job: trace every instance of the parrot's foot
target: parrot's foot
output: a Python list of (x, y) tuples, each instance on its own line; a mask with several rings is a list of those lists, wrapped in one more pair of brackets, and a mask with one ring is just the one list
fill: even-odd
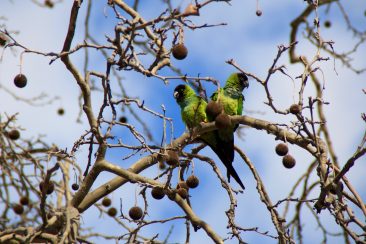
[(200, 122), (199, 124), (199, 128), (200, 128), (204, 127), (202, 126), (206, 124), (205, 122)]

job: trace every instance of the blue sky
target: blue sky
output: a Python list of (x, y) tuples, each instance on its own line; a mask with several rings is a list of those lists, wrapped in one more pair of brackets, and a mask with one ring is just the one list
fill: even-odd
[[(185, 43), (189, 51), (188, 57), (183, 61), (172, 60), (173, 65), (189, 76), (211, 76), (223, 82), (230, 73), (237, 70), (224, 62), (232, 58), (245, 70), (264, 78), (277, 52), (277, 46), (283, 44), (287, 45), (289, 40), (290, 22), (307, 6), (305, 1), (260, 1), (262, 17), (255, 16), (256, 1), (233, 0), (230, 5), (218, 2), (203, 9), (200, 17), (190, 17), (196, 24), (225, 22), (229, 25), (205, 29), (185, 30)], [(49, 106), (33, 107), (17, 101), (0, 89), (0, 112), (10, 114), (20, 112), (17, 122), (25, 128), (24, 135), (31, 137), (37, 134), (46, 134), (45, 140), (69, 148), (88, 127), (86, 122), (76, 123), (78, 111), (78, 87), (70, 74), (59, 60), (48, 66), (49, 58), (28, 54), (24, 55), (22, 68), (30, 83), (24, 90), (15, 89), (12, 84), (13, 77), (19, 72), (19, 49), (16, 54), (6, 51), (0, 66), (0, 83), (18, 95), (29, 98), (44, 92), (50, 97), (61, 97)], [(351, 156), (362, 138), (366, 126), (359, 116), (364, 111), (365, 97), (361, 89), (365, 87), (365, 74), (356, 75), (336, 60), (335, 66), (338, 74), (334, 73), (332, 60), (320, 64), (324, 77), (326, 89), (323, 97), (331, 104), (324, 109), (334, 146), (341, 165)], [(6, 25), (9, 30), (19, 30), (16, 39), (27, 47), (47, 52), (60, 51), (67, 28), (71, 3), (67, 1), (56, 5), (54, 9), (40, 8), (29, 1), (3, 1), (0, 13), (8, 18)], [(274, 203), (286, 197), (292, 185), (304, 171), (312, 159), (307, 153), (290, 145), (290, 151), (296, 156), (297, 166), (290, 171), (282, 167), (281, 158), (273, 151), (277, 142), (265, 132), (247, 128), (243, 140), (236, 138), (237, 143), (249, 156), (257, 168)], [(195, 161), (195, 173), (201, 178), (201, 185), (190, 193), (193, 208), (201, 218), (211, 224), (222, 237), (227, 236), (227, 221), (224, 212), (228, 207), (228, 199), (208, 165)], [(174, 119), (174, 137), (179, 136), (186, 130), (180, 119), (179, 109), (172, 96), (173, 89), (183, 81), (173, 80), (167, 86), (157, 79), (144, 77), (136, 72), (120, 72), (126, 89), (131, 97), (138, 96), (151, 109), (161, 112), (161, 104), (167, 108), (167, 116)], [(248, 169), (237, 156), (234, 165), (246, 185), (245, 193), (238, 196), (237, 223), (246, 228), (258, 226), (260, 230), (275, 235), (268, 211), (260, 201), (255, 187), (255, 182)], [(333, 6), (327, 15), (325, 9), (319, 9), (322, 38), (335, 41), (334, 48), (338, 52), (348, 51), (352, 42), (352, 33), (348, 31), (338, 10)], [(245, 93), (245, 112), (255, 117), (283, 123), (293, 121), (295, 117), (275, 115), (265, 104), (265, 93), (260, 85), (251, 79), (249, 88)], [(111, 35), (116, 21), (111, 10), (105, 4), (93, 5), (91, 26), (92, 32), (100, 42), (105, 42), (105, 35)], [(276, 105), (285, 110), (294, 102), (293, 96), (299, 90), (299, 82), (295, 80), (295, 91), (291, 79), (281, 75), (274, 75), (270, 87)], [(149, 219), (182, 215), (182, 211), (168, 200), (159, 201), (153, 200), (149, 202), (151, 211)], [(93, 207), (82, 216), (87, 226), (99, 222), (97, 229), (112, 234), (123, 234), (123, 230), (106, 218), (100, 221)], [(347, 1), (345, 7), (352, 22), (359, 28), (364, 28), (366, 19), (364, 15), (366, 4), (360, 1)], [(349, 172), (348, 177), (365, 200), (366, 194), (362, 189), (366, 161), (362, 158)], [(320, 233), (309, 211), (304, 211), (304, 222), (305, 243), (319, 242)], [(135, 186), (128, 185), (112, 194), (114, 205), (119, 207), (119, 198), (123, 199), (126, 213), (134, 201)], [(141, 1), (141, 13), (146, 20), (156, 17), (164, 8), (159, 1)], [(141, 155), (122, 161), (126, 150), (115, 149), (107, 157), (125, 168)], [(147, 113), (141, 116), (151, 127), (156, 138), (160, 142), (162, 121)], [(101, 72), (105, 71), (105, 61), (99, 52), (91, 51), (90, 68)], [(248, 232), (241, 235), (249, 243), (276, 243), (275, 240), (254, 233)], [(285, 64), (290, 75), (295, 77), (302, 73), (302, 65), (290, 66), (286, 52), (280, 59), (279, 64)], [(183, 221), (177, 221), (171, 238), (182, 244), (185, 237)], [(163, 237), (170, 229), (170, 224), (149, 226), (143, 233), (150, 236), (159, 231)], [(79, 19), (74, 45), (83, 40), (83, 19), (86, 5), (84, 0)], [(298, 52), (311, 58), (315, 53), (315, 49), (309, 45), (305, 39), (300, 38)], [(360, 68), (366, 66), (364, 55), (366, 46), (361, 46), (360, 50), (353, 56), (355, 65)], [(208, 238), (200, 229), (197, 233), (192, 232), (192, 243), (208, 243)], [(133, 144), (137, 143), (124, 129), (114, 128), (113, 133)], [(324, 210), (320, 219), (333, 230), (338, 230), (331, 217)], [(72, 55), (72, 59), (80, 68), (83, 64), (83, 52)], [(100, 184), (111, 178), (111, 174), (102, 174), (96, 185)], [(60, 118), (56, 112), (59, 107), (65, 107), (66, 115)], [(159, 172), (157, 168), (151, 168), (144, 175), (154, 176)], [(85, 157), (88, 148), (82, 148), (77, 156), (80, 160)], [(94, 105), (101, 103), (101, 94), (94, 93)], [(332, 20), (332, 28), (323, 28), (323, 20)], [(306, 96), (314, 96), (314, 90), (310, 86), (305, 90)], [(210, 83), (204, 83), (209, 94), (216, 88)], [(175, 5), (185, 6), (191, 1), (173, 1)], [(217, 159), (210, 149), (204, 149), (204, 154)], [(171, 73), (167, 68), (161, 74)], [(218, 163), (224, 175), (225, 169)], [(232, 182), (233, 187), (238, 188), (237, 184)], [(260, 113), (248, 113), (255, 110)], [(137, 125), (137, 130), (143, 130)]]

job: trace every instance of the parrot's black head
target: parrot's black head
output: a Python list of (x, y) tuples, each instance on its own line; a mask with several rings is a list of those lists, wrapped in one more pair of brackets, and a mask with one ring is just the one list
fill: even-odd
[(250, 87), (249, 86), (248, 77), (243, 73), (237, 73), (238, 79), (239, 77), (240, 84), (243, 89), (246, 88)]
[(185, 97), (186, 85), (178, 85), (175, 89), (173, 94), (175, 99), (178, 101), (176, 102), (181, 102)]

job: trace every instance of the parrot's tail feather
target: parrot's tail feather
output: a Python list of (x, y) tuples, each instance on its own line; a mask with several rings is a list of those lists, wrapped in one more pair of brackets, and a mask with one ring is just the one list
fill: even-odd
[[(228, 175), (231, 175), (241, 187), (244, 191), (245, 187), (237, 173), (233, 167), (232, 164), (229, 164), (229, 166), (225, 165), (227, 168)], [(229, 176), (228, 179), (230, 179)]]
[(241, 187), (244, 191), (245, 187), (240, 178), (235, 170), (232, 165), (232, 163), (234, 159), (234, 140), (233, 136), (229, 141), (223, 141), (218, 135), (216, 138), (217, 142), (216, 146), (209, 143), (205, 142), (217, 155), (227, 169), (227, 174), (228, 182), (230, 182), (230, 176), (232, 176), (235, 180)]

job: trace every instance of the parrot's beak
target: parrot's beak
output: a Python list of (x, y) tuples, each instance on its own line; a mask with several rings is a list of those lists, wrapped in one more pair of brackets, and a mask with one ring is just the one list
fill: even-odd
[(179, 96), (179, 92), (177, 91), (175, 91), (173, 95), (175, 99), (176, 98)]
[(243, 84), (244, 82), (244, 88), (248, 88), (249, 86), (249, 81), (248, 80), (244, 80)]

